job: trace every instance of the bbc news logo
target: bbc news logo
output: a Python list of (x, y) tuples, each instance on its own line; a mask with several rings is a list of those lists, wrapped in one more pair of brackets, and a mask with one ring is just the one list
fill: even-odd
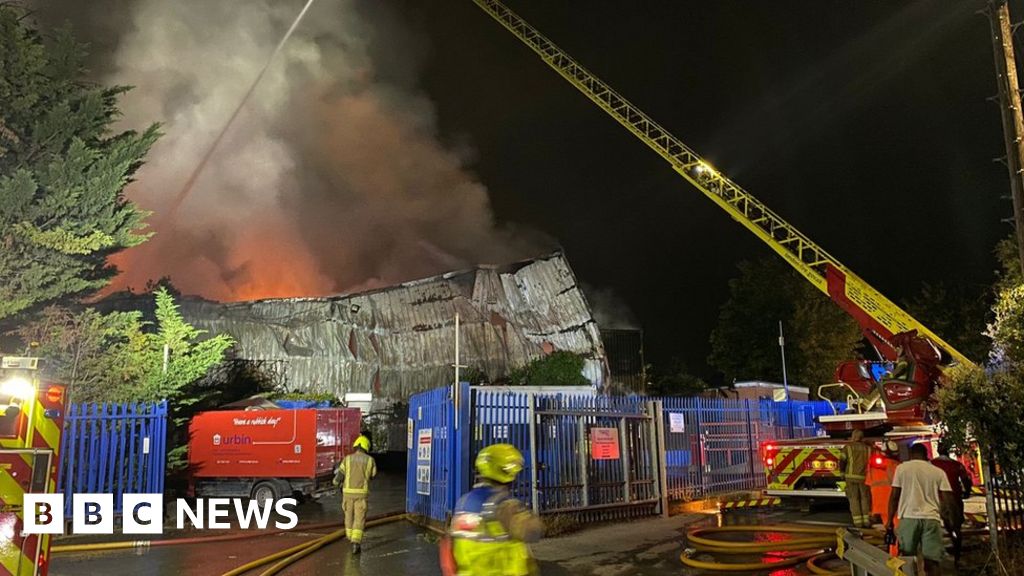
[[(295, 498), (259, 501), (234, 498), (197, 499), (193, 504), (181, 498), (176, 501), (176, 526), (179, 530), (188, 527), (199, 529), (229, 529), (233, 527), (230, 521), (233, 515), (238, 527), (245, 529), (267, 529), (275, 512), (278, 517), (273, 522), (275, 529), (292, 530), (298, 523), (298, 517), (294, 509), (298, 504)], [(113, 534), (115, 510), (114, 494), (73, 494), (72, 499), (72, 534)], [(122, 534), (162, 534), (164, 529), (164, 500), (162, 494), (124, 494), (123, 498), (121, 530)], [(24, 494), (24, 534), (63, 534), (65, 526), (64, 509), (64, 496), (60, 494)]]

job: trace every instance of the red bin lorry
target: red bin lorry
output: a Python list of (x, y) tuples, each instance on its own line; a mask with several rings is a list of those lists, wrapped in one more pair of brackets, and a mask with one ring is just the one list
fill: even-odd
[(361, 411), (356, 408), (209, 411), (198, 414), (191, 420), (189, 445), (190, 493), (198, 497), (229, 497), (252, 498), (258, 501), (288, 497), (316, 498), (334, 489), (332, 482), (335, 469), (345, 455), (351, 452), (353, 443), (360, 433)]

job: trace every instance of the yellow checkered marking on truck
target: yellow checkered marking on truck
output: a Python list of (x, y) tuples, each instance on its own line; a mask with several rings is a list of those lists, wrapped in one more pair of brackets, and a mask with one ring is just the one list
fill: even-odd
[(769, 477), (768, 488), (778, 490), (793, 490), (800, 479), (810, 476), (830, 475), (839, 478), (843, 477), (836, 463), (839, 456), (834, 449), (818, 447), (783, 447), (775, 454), (775, 463), (768, 471)]
[(772, 498), (765, 498), (745, 500), (726, 501), (721, 503), (721, 509), (735, 509), (761, 507), (776, 505), (780, 503), (781, 499), (777, 497)]

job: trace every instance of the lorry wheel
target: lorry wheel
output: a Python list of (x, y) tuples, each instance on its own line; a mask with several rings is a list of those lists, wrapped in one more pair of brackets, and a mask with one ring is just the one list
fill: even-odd
[(278, 500), (281, 496), (279, 487), (275, 482), (264, 481), (256, 484), (253, 488), (251, 494), (251, 499), (255, 500), (261, 507), (267, 500)]

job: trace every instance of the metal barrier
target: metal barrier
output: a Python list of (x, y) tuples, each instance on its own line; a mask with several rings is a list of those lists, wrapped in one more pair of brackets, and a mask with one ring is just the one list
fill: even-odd
[(72, 494), (77, 493), (113, 493), (116, 513), (122, 512), (122, 496), (127, 493), (163, 493), (166, 461), (166, 438), (168, 409), (166, 401), (153, 403), (93, 404), (78, 404), (69, 406), (65, 424), (57, 492), (65, 494), (65, 518), (72, 515)]
[(821, 431), (813, 418), (822, 414), (832, 414), (832, 409), (827, 402), (810, 402), (796, 401), (784, 402), (696, 398), (662, 398), (665, 435), (665, 451), (668, 498), (675, 500), (688, 500), (725, 492), (763, 488), (765, 480), (763, 464), (759, 456), (759, 445), (764, 441), (815, 436)]
[(813, 417), (832, 410), (826, 402), (782, 402), (685, 398), (615, 397), (541, 392), (528, 389), (473, 387), (465, 385), (420, 393), (410, 399), (407, 512), (444, 523), (459, 496), (471, 486), (472, 457), (485, 446), (497, 443), (512, 443), (524, 454), (525, 468), (512, 486), (513, 494), (541, 514), (573, 514), (586, 519), (610, 519), (664, 513), (668, 499), (688, 499), (764, 486), (764, 469), (758, 454), (761, 441), (808, 436), (819, 433)]
[(1024, 474), (1018, 471), (1000, 469), (998, 473), (990, 476), (991, 496), (991, 505), (998, 528), (1003, 531), (1019, 531), (1024, 530), (1024, 481)]
[(469, 488), (469, 468), (464, 457), (468, 449), (465, 432), (469, 428), (464, 406), (457, 407), (456, 401), (468, 396), (468, 384), (463, 384), (459, 387), (451, 386), (416, 394), (410, 398), (408, 441), (407, 491), (406, 506), (407, 513), (423, 518), (446, 523), (458, 497)]
[(864, 541), (860, 535), (841, 528), (838, 533), (837, 549), (836, 553), (841, 558), (850, 563), (852, 576), (915, 576), (917, 572), (917, 559), (912, 557), (893, 557), (883, 550)]
[(989, 543), (992, 550), (997, 556), (1005, 545), (1002, 540), (1005, 535), (1024, 530), (1024, 471), (1001, 468), (996, 461), (994, 455), (989, 454), (984, 463), (985, 475), (986, 518), (989, 532)]

